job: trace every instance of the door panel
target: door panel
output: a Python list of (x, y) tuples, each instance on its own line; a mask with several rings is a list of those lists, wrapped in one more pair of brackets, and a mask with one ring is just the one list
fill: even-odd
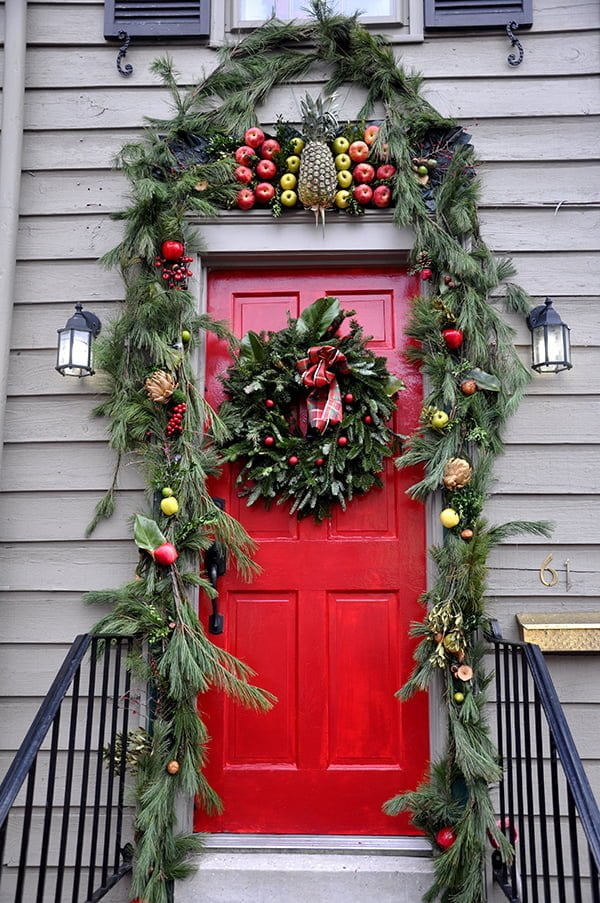
[[(388, 460), (384, 476), (385, 486), (351, 502), (346, 512), (335, 510), (331, 519), (320, 524), (288, 516), (287, 507), (274, 505), (267, 511), (260, 501), (249, 509), (234, 490), (235, 468), (229, 467), (211, 489), (226, 500), (227, 508), (260, 544), (256, 558), (263, 572), (248, 585), (239, 580), (232, 569), (220, 582), (220, 603), (226, 619), (222, 643), (256, 670), (256, 682), (277, 695), (279, 702), (269, 714), (248, 712), (215, 692), (199, 700), (213, 738), (207, 777), (225, 801), (224, 815), (210, 818), (197, 812), (197, 830), (269, 833), (397, 834), (414, 832), (405, 819), (383, 816), (380, 804), (399, 790), (414, 787), (425, 771), (428, 753), (427, 700), (425, 694), (401, 705), (393, 695), (410, 673), (413, 642), (408, 639), (409, 622), (419, 617), (418, 597), (425, 585), (425, 535), (423, 506), (408, 499), (404, 491), (417, 478), (415, 472), (396, 470)], [(249, 330), (280, 329), (320, 296), (335, 295), (344, 309), (355, 309), (375, 352), (387, 356), (389, 369), (402, 376), (409, 388), (401, 394), (393, 428), (405, 434), (416, 425), (421, 407), (420, 379), (404, 358), (407, 298), (418, 290), (415, 279), (399, 268), (348, 268), (341, 271), (327, 270), (216, 272), (209, 274), (209, 311), (215, 318), (228, 320), (239, 337)], [(224, 396), (218, 377), (230, 363), (226, 345), (212, 336), (207, 339), (207, 397), (215, 406)], [(206, 624), (209, 603), (203, 602), (202, 618)]]

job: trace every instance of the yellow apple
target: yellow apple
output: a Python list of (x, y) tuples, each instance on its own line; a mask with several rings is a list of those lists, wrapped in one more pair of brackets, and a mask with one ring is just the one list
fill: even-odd
[(338, 184), (343, 188), (349, 188), (352, 183), (353, 179), (352, 174), (349, 170), (342, 170), (338, 172), (337, 177)]
[(285, 190), (291, 190), (295, 189), (297, 182), (296, 176), (293, 173), (289, 172), (283, 175), (280, 179), (280, 183), (281, 187)]
[(350, 201), (351, 195), (349, 191), (341, 189), (337, 192), (335, 196), (335, 203), (338, 208), (343, 209), (348, 207)]
[(179, 509), (179, 506), (177, 501), (174, 497), (170, 496), (162, 499), (160, 506), (163, 513), (167, 516), (171, 516), (177, 513)]
[(439, 517), (442, 524), (446, 528), (450, 529), (458, 525), (460, 517), (456, 511), (452, 508), (446, 508), (440, 513)]
[(340, 171), (349, 170), (352, 164), (352, 161), (348, 154), (344, 153), (340, 153), (335, 158), (335, 165), (337, 170)]
[(297, 202), (297, 196), (296, 192), (290, 189), (285, 189), (281, 195), (280, 200), (283, 205), (287, 207), (293, 207)]
[(293, 155), (286, 158), (286, 165), (289, 172), (294, 173), (298, 172), (300, 165), (300, 157), (296, 155)]
[(305, 143), (302, 138), (296, 137), (291, 140), (290, 144), (295, 154), (300, 154), (305, 145)]

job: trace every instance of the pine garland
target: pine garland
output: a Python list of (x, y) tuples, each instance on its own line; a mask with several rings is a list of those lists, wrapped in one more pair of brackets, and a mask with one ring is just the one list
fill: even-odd
[[(207, 736), (195, 706), (196, 694), (217, 685), (254, 708), (267, 708), (273, 700), (250, 684), (246, 666), (215, 647), (204, 634), (188, 595), (195, 587), (210, 594), (210, 586), (198, 575), (197, 554), (217, 539), (228, 548), (244, 575), (252, 574), (252, 543), (240, 526), (212, 503), (205, 482), (219, 464), (212, 440), (227, 443), (227, 427), (198, 394), (189, 355), (202, 329), (227, 337), (227, 328), (196, 315), (186, 276), (177, 283), (165, 263), (162, 242), (171, 238), (193, 253), (198, 238), (185, 220), (189, 213), (208, 217), (233, 204), (239, 186), (233, 180), (232, 139), (257, 123), (256, 108), (277, 84), (302, 79), (315, 62), (328, 64), (330, 77), (322, 92), (327, 96), (346, 82), (366, 89), (366, 100), (357, 117), (361, 123), (372, 117), (376, 103), (386, 111), (373, 150), (393, 161), (394, 222), (415, 232), (412, 266), (428, 287), (414, 303), (408, 334), (416, 340), (413, 355), (429, 385), (420, 428), (410, 439), (398, 466), (423, 465), (423, 477), (410, 491), (420, 500), (439, 490), (448, 460), (460, 458), (473, 469), (469, 484), (443, 490), (447, 527), (443, 545), (431, 550), (438, 576), (422, 600), (427, 609), (423, 623), (414, 627), (419, 642), (414, 670), (400, 697), (428, 688), (434, 675), (443, 674), (449, 736), (445, 753), (422, 787), (387, 802), (388, 814), (409, 810), (414, 821), (438, 846), (443, 828), (448, 848), (435, 858), (435, 880), (424, 899), (458, 903), (484, 903), (483, 868), (489, 831), (508, 860), (511, 846), (497, 829), (487, 787), (501, 774), (485, 718), (487, 676), (477, 638), (486, 623), (484, 594), (488, 552), (512, 533), (547, 533), (548, 525), (519, 522), (491, 528), (480, 514), (490, 490), (492, 459), (502, 451), (501, 429), (518, 405), (528, 374), (515, 355), (511, 332), (488, 298), (504, 282), (507, 308), (526, 313), (530, 299), (511, 282), (511, 261), (496, 260), (480, 235), (477, 212), (476, 160), (468, 140), (456, 122), (440, 116), (420, 94), (421, 77), (406, 74), (386, 39), (360, 26), (356, 17), (333, 14), (324, 0), (312, 0), (309, 20), (286, 24), (272, 19), (232, 47), (223, 49), (218, 67), (200, 83), (182, 92), (169, 59), (158, 60), (153, 68), (173, 94), (174, 118), (150, 121), (145, 141), (125, 146), (118, 161), (131, 182), (132, 204), (120, 216), (125, 225), (124, 240), (104, 258), (107, 265), (121, 267), (127, 289), (124, 310), (100, 345), (98, 363), (109, 375), (112, 387), (97, 412), (110, 420), (111, 443), (120, 456), (133, 451), (143, 470), (155, 519), (136, 520), (141, 550), (136, 578), (117, 591), (87, 594), (90, 601), (112, 602), (115, 608), (96, 628), (133, 637), (137, 647), (131, 665), (150, 686), (157, 705), (150, 750), (139, 757), (136, 781), (138, 803), (133, 891), (147, 903), (167, 903), (170, 883), (187, 872), (186, 856), (198, 843), (194, 836), (175, 836), (175, 793), (199, 794), (209, 808), (220, 804), (202, 776)], [(144, 390), (145, 381), (159, 370), (172, 375), (177, 387), (163, 404)], [(113, 512), (116, 477), (89, 528)], [(163, 564), (151, 536), (180, 558)], [(450, 347), (445, 335), (449, 329), (460, 342)], [(418, 172), (434, 153), (436, 165)]]

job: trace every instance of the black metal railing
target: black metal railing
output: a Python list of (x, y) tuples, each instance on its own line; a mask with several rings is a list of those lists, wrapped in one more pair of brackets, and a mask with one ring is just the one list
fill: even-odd
[(498, 808), (504, 833), (514, 844), (515, 856), (511, 865), (504, 865), (498, 850), (492, 853), (493, 878), (510, 901), (521, 903), (600, 903), (600, 814), (550, 674), (539, 647), (531, 644), (505, 641), (496, 633), (490, 637), (495, 657), (498, 750), (503, 767), (503, 778), (499, 786)]
[(128, 845), (124, 843), (126, 744), (130, 714), (130, 674), (125, 662), (132, 643), (128, 638), (88, 635), (77, 636), (0, 787), (0, 869), (2, 900), (17, 903), (91, 903), (100, 899), (131, 869)]

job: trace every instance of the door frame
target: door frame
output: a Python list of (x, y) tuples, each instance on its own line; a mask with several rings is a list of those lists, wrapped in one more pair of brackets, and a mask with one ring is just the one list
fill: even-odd
[[(324, 230), (315, 227), (314, 216), (309, 212), (294, 212), (294, 219), (284, 223), (274, 219), (269, 211), (231, 211), (210, 220), (189, 217), (190, 224), (200, 227), (204, 246), (193, 266), (195, 275), (191, 288), (195, 289), (198, 313), (206, 313), (208, 269), (249, 269), (261, 267), (339, 267), (345, 265), (406, 264), (414, 242), (413, 230), (398, 228), (393, 222), (391, 212), (370, 211), (360, 218), (341, 217), (334, 212), (330, 214)], [(429, 744), (431, 761), (435, 761), (443, 751), (446, 735), (446, 719), (441, 694), (435, 692), (435, 683), (433, 692), (429, 692)], [(425, 504), (426, 549), (442, 541), (442, 529), (439, 520), (439, 503), (429, 496)], [(193, 798), (181, 798), (178, 808), (179, 830), (190, 831), (194, 821)], [(199, 391), (204, 391), (205, 346), (202, 342), (195, 352)], [(434, 577), (434, 565), (427, 554), (426, 563), (426, 586), (431, 587)], [(244, 835), (236, 835), (240, 846)]]

